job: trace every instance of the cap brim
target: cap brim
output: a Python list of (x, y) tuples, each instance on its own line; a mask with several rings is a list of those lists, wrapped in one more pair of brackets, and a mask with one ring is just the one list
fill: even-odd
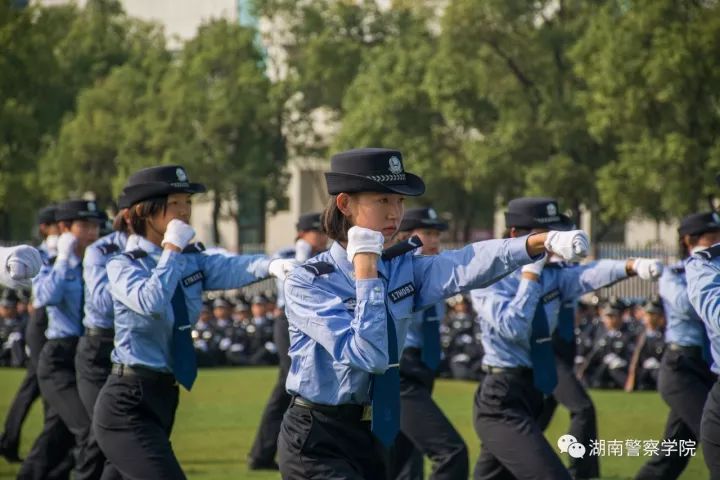
[(563, 214), (559, 214), (560, 221), (550, 224), (546, 226), (549, 230), (558, 231), (569, 231), (575, 229), (576, 225), (574, 223), (571, 218)]
[(417, 229), (429, 229), (441, 231), (445, 231), (448, 230), (449, 226), (447, 223), (440, 220), (433, 221), (429, 220), (424, 220), (413, 219), (401, 222), (399, 229), (401, 231), (409, 231)]
[(407, 196), (419, 196), (425, 193), (425, 185), (423, 180), (416, 175), (405, 172), (406, 183), (400, 184), (389, 185), (368, 178), (364, 176), (351, 174), (331, 172), (326, 172), (325, 175), (329, 195), (336, 195), (340, 193), (374, 192), (389, 193), (394, 193)]
[(161, 182), (148, 183), (128, 186), (123, 189), (124, 203), (128, 207), (150, 198), (166, 196), (177, 193), (186, 193), (190, 194), (203, 193), (207, 191), (204, 185), (197, 183), (188, 183), (187, 185), (179, 186)]

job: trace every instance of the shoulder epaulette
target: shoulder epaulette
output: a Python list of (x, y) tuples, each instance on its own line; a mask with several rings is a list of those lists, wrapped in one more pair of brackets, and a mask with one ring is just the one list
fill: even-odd
[(394, 258), (414, 250), (424, 245), (416, 234), (408, 239), (393, 246), (387, 249), (382, 252), (382, 260), (390, 260)]
[(141, 258), (145, 257), (149, 254), (142, 249), (139, 249), (131, 251), (122, 253), (132, 260), (137, 260)]
[(196, 242), (187, 246), (183, 249), (182, 253), (200, 253), (204, 251), (205, 251), (205, 247), (203, 243), (201, 242)]
[(53, 265), (54, 265), (57, 259), (57, 256), (53, 256), (55, 257), (49, 257), (47, 260), (47, 264), (52, 266)]
[(98, 248), (101, 253), (106, 256), (112, 253), (114, 253), (120, 250), (119, 246), (113, 243), (109, 243), (111, 244), (107, 244), (99, 246)]
[(673, 273), (679, 275), (681, 275), (685, 273), (685, 269), (684, 266), (677, 266), (675, 267), (671, 267), (670, 270)]
[(708, 261), (720, 256), (720, 244), (717, 244), (709, 248), (695, 253), (694, 255), (702, 259), (708, 260)]
[(310, 272), (316, 276), (324, 275), (331, 273), (335, 271), (335, 267), (331, 263), (325, 262), (315, 262), (311, 263), (307, 263), (300, 266)]

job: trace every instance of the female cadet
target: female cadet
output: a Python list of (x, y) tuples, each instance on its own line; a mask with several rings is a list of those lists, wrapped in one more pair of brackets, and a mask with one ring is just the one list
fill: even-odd
[[(544, 258), (506, 277), (488, 288), (472, 292), (473, 303), (481, 325), (484, 352), (483, 369), (487, 375), (475, 394), (474, 413), (475, 428), (484, 448), (476, 463), (474, 479), (506, 478), (559, 480), (572, 478), (545, 438), (538, 420), (543, 408), (543, 395), (551, 395), (558, 383), (551, 334), (556, 327), (561, 303), (634, 274), (649, 280), (660, 275), (663, 266), (655, 259), (632, 259), (625, 261), (604, 260), (570, 268), (551, 268)], [(527, 197), (512, 200), (505, 215), (509, 237), (565, 229), (570, 222), (567, 217), (559, 213), (557, 202), (550, 198)]]
[(392, 444), (399, 428), (400, 388), (398, 363), (412, 313), (458, 292), (487, 285), (542, 254), (546, 247), (569, 259), (586, 254), (588, 246), (586, 234), (580, 231), (537, 235), (515, 239), (480, 242), (433, 256), (415, 256), (410, 253), (418, 244), (412, 239), (383, 251), (396, 233), (403, 214), (404, 196), (416, 196), (424, 193), (424, 182), (418, 177), (404, 171), (400, 151), (385, 149), (356, 149), (333, 156), (326, 178), (328, 191), (332, 197), (324, 215), (325, 230), (334, 241), (330, 249), (293, 271), (285, 283), (286, 310), (290, 326), (291, 366), (286, 386), (293, 399), (284, 417), (278, 444), (280, 469), (284, 478), (386, 478), (384, 455), (375, 437), (386, 447)]
[[(468, 477), (468, 452), (464, 441), (432, 398), (435, 375), (441, 358), (440, 325), (445, 313), (445, 305), (442, 301), (420, 312), (415, 313), (409, 323), (405, 344), (400, 360), (401, 409), (400, 432), (396, 440), (392, 457), (392, 477), (399, 479), (424, 478), (422, 467), (424, 454), (433, 461), (432, 479), (455, 479)], [(401, 235), (408, 237), (417, 236), (423, 245), (414, 253), (425, 255), (436, 255), (440, 253), (440, 234), (448, 228), (447, 223), (441, 220), (434, 209), (424, 207), (407, 210), (399, 227)]]
[[(659, 293), (664, 306), (667, 325), (665, 333), (666, 349), (661, 362), (658, 385), (658, 390), (670, 409), (663, 438), (680, 442), (696, 441), (701, 438), (701, 424), (703, 408), (715, 381), (715, 376), (710, 369), (704, 351), (707, 341), (707, 335), (701, 319), (691, 305), (685, 271), (688, 257), (680, 262), (666, 270), (660, 280)], [(690, 215), (682, 219), (678, 230), (685, 257), (720, 242), (720, 217), (715, 211)], [(658, 455), (649, 460), (638, 473), (636, 479), (674, 479), (679, 477), (689, 461), (689, 456), (676, 452), (672, 455)], [(705, 450), (705, 455), (710, 457), (711, 451)]]
[[(110, 358), (113, 347), (114, 334), (113, 323), (114, 315), (112, 298), (110, 294), (106, 269), (106, 265), (110, 258), (123, 252), (128, 238), (127, 209), (124, 196), (121, 195), (118, 204), (120, 210), (113, 223), (113, 232), (100, 238), (86, 249), (83, 262), (83, 276), (85, 287), (85, 299), (83, 323), (85, 327), (84, 334), (79, 340), (75, 359), (78, 392), (90, 419), (92, 419), (95, 404), (100, 391), (111, 372), (112, 363)], [(103, 480), (120, 477), (112, 465), (106, 464), (103, 475)]]
[(161, 166), (143, 169), (131, 175), (123, 191), (129, 210), (128, 219), (132, 235), (128, 238), (124, 254), (113, 257), (107, 264), (107, 274), (114, 306), (115, 348), (112, 353), (112, 372), (99, 394), (93, 418), (94, 433), (104, 453), (124, 479), (162, 478), (183, 479), (185, 476), (174, 454), (169, 439), (178, 402), (177, 381), (189, 391), (198, 373), (191, 334), (192, 322), (197, 318), (202, 301), (202, 291), (238, 288), (267, 276), (269, 272), (281, 277), (293, 262), (281, 259), (270, 261), (264, 256), (231, 256), (202, 254), (202, 244), (189, 244), (195, 233), (189, 223), (191, 212), (191, 194), (206, 191), (204, 186), (189, 181), (184, 169), (179, 166)]
[[(48, 406), (44, 421), (43, 431), (36, 440), (20, 471), (19, 478), (47, 478), (50, 471), (65, 454), (49, 446), (60, 444), (57, 439), (66, 435), (65, 426), (74, 436), (76, 449), (75, 478), (100, 478), (104, 463), (102, 453), (90, 435), (91, 422), (78, 394), (74, 359), (79, 338), (83, 332), (82, 318), (84, 297), (81, 260), (87, 247), (97, 239), (101, 215), (94, 201), (72, 200), (57, 205), (56, 218), (61, 234), (58, 240), (57, 256), (53, 264), (44, 266), (40, 273), (33, 281), (34, 307), (39, 308), (46, 307), (48, 319), (47, 340), (40, 353), (37, 369), (38, 382), (42, 395)], [(64, 441), (67, 451), (73, 446)]]

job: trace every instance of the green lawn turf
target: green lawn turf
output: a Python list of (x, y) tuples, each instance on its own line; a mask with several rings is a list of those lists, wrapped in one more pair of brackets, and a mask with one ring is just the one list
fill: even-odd
[[(189, 479), (277, 479), (279, 474), (248, 472), (246, 464), (246, 455), (250, 448), (263, 407), (276, 378), (276, 370), (271, 368), (213, 369), (201, 371), (192, 393), (183, 393), (177, 415), (173, 437), (174, 448)], [(656, 393), (627, 394), (614, 391), (594, 391), (593, 395), (599, 416), (600, 438), (607, 440), (646, 439), (660, 439), (668, 409)], [(476, 387), (472, 382), (444, 381), (437, 382), (435, 397), (440, 405), (465, 438), (469, 448), (472, 467), (479, 450), (479, 443), (472, 426), (471, 411), (472, 397)], [(604, 479), (630, 479), (646, 459), (626, 456), (601, 458), (601, 467)], [(16, 369), (0, 369), (0, 417), (4, 415), (24, 372)], [(41, 406), (37, 401), (24, 428), (21, 456), (25, 455), (41, 426)], [(568, 426), (568, 413), (560, 407), (547, 433), (552, 445)], [(707, 478), (707, 472), (700, 455), (694, 458), (681, 478), (685, 480)], [(0, 479), (13, 478), (18, 467), (0, 460)]]

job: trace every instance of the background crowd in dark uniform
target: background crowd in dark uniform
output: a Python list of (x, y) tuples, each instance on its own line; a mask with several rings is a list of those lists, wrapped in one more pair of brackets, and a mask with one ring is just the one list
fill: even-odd
[[(576, 373), (588, 387), (609, 389), (652, 390), (656, 389), (658, 368), (666, 345), (663, 336), (664, 320), (661, 303), (656, 299), (601, 299), (591, 297), (579, 303), (576, 310), (576, 342), (575, 363)], [(273, 337), (273, 327), (276, 319), (284, 313), (272, 291), (246, 297), (239, 293), (233, 296), (211, 295), (205, 301), (192, 334), (199, 364), (204, 367), (278, 365), (278, 353)], [(467, 297), (460, 295), (447, 300), (447, 312), (441, 326), (441, 337), (443, 356), (438, 372), (439, 377), (469, 380), (480, 380), (484, 374), (481, 368), (483, 355), (479, 326)], [(0, 367), (24, 367), (28, 359), (24, 342), (24, 334), (29, 316), (28, 292), (5, 289), (0, 294)]]

